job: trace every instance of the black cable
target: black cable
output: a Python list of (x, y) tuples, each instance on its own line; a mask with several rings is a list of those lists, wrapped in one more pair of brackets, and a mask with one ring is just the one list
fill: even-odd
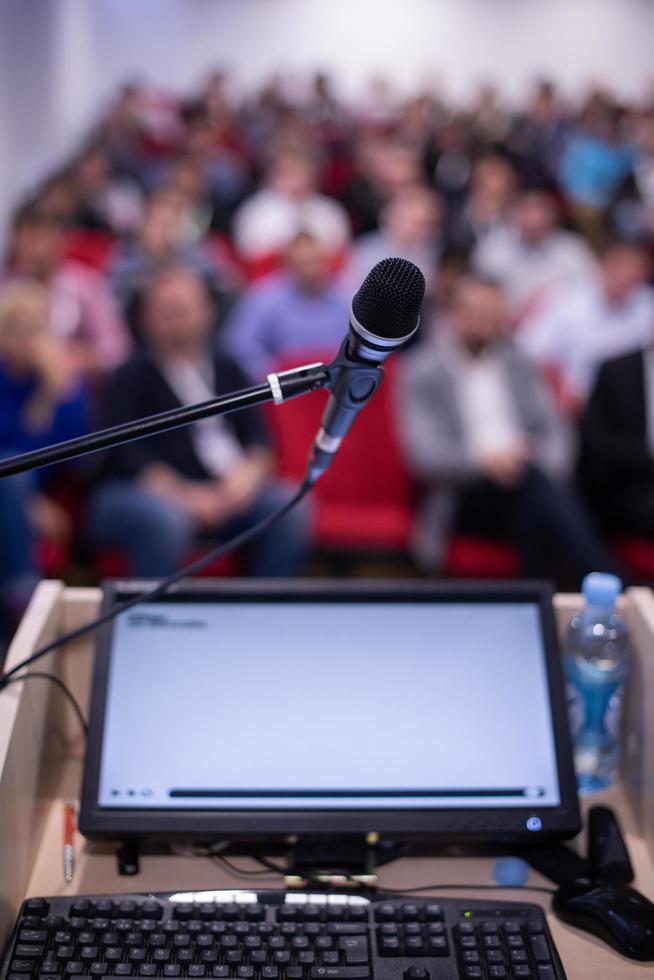
[(228, 541), (210, 550), (203, 556), (162, 581), (155, 587), (115, 606), (96, 619), (47, 644), (0, 676), (0, 691), (9, 683), (16, 673), (55, 650), (79, 639), (94, 631), (140, 603), (153, 600), (163, 595), (173, 586), (186, 577), (191, 577), (216, 561), (247, 544), (283, 517), (306, 496), (314, 484), (306, 479), (292, 497), (284, 504), (256, 523)]
[(249, 869), (240, 869), (233, 864), (225, 857), (210, 850), (209, 855), (213, 860), (226, 868), (233, 876), (244, 879), (250, 880), (253, 878), (260, 878), (263, 876), (275, 876), (284, 875), (285, 871), (277, 872), (265, 868), (253, 870)]
[[(379, 893), (391, 895), (398, 894), (409, 894), (423, 891), (446, 890), (464, 890), (468, 891), (479, 890), (510, 890), (511, 886), (496, 884), (463, 884), (459, 883), (453, 884), (445, 884), (439, 883), (405, 888), (385, 888), (379, 887), (374, 890)], [(514, 890), (521, 891), (533, 891), (540, 892), (552, 895), (556, 893), (556, 889), (534, 885), (524, 885), (520, 886), (515, 886)]]
[(88, 724), (79, 703), (67, 685), (57, 676), (46, 672), (35, 671), (21, 675), (8, 677), (5, 682), (4, 686), (15, 683), (36, 678), (37, 679), (48, 680), (57, 686), (69, 701), (75, 712), (86, 737), (88, 736)]

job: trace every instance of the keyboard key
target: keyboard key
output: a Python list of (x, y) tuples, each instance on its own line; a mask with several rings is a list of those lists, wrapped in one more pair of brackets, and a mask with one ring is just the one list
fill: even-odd
[(470, 922), (465, 921), (457, 924), (456, 928), (459, 935), (471, 935), (475, 933), (474, 925)]
[(460, 937), (458, 941), (461, 948), (466, 949), (477, 949), (477, 940), (475, 936), (467, 936), (463, 935), (465, 936)]
[[(326, 930), (328, 934), (333, 936), (356, 935), (367, 935), (368, 927), (367, 923), (341, 922), (332, 922), (327, 925)], [(390, 924), (392, 928), (398, 929), (395, 924)], [(388, 925), (384, 925), (381, 930), (387, 929)]]
[(22, 929), (19, 933), (18, 940), (23, 943), (45, 943), (48, 935), (47, 930), (33, 929)]
[(297, 959), (298, 963), (304, 966), (313, 966), (316, 958), (315, 953), (311, 950), (307, 950), (309, 951), (304, 951), (297, 954)]
[(189, 978), (201, 978), (205, 976), (205, 966), (202, 964), (190, 964), (188, 968), (187, 974)]
[(261, 976), (262, 980), (276, 980), (279, 976), (279, 970), (277, 966), (270, 965), (268, 966), (264, 966), (261, 970)]
[(360, 966), (343, 966), (341, 967), (314, 967), (311, 971), (311, 980), (364, 980), (370, 976), (370, 972), (368, 967)]
[(530, 940), (531, 948), (533, 956), (537, 963), (546, 963), (550, 961), (550, 955), (547, 941), (543, 935), (533, 935)]
[(302, 967), (298, 966), (293, 967), (286, 968), (285, 974), (286, 980), (303, 980), (304, 974)]
[(499, 937), (494, 935), (485, 935), (483, 938), (483, 944), (486, 949), (495, 949), (500, 948), (501, 944)]
[[(165, 963), (169, 961), (171, 956), (170, 950), (166, 948), (162, 949), (156, 949), (153, 954), (153, 961), (157, 963)], [(203, 963), (205, 954), (206, 956), (206, 951), (202, 954), (203, 958)], [(217, 954), (214, 961), (215, 963), (217, 960)]]
[(418, 921), (420, 917), (420, 911), (418, 905), (411, 903), (406, 903), (402, 905), (402, 920), (405, 922)]
[(519, 923), (513, 920), (509, 920), (504, 923), (503, 928), (504, 932), (507, 936), (510, 935), (519, 935), (521, 931)]
[(482, 962), (479, 953), (475, 950), (465, 950), (462, 955), (462, 959), (464, 964), (476, 964)]
[(398, 920), (395, 906), (389, 903), (383, 903), (376, 907), (375, 914), (375, 918), (377, 922), (389, 922)]
[(465, 977), (471, 980), (476, 980), (483, 977), (482, 969), (478, 966), (473, 965), (465, 968)]
[(507, 978), (508, 976), (506, 969), (503, 965), (494, 965), (489, 968), (488, 972), (488, 976), (494, 980), (497, 978)]
[(80, 959), (87, 960), (92, 962), (98, 959), (99, 955), (99, 946), (88, 946), (83, 946), (80, 953)]
[(288, 965), (291, 960), (291, 952), (287, 949), (274, 950), (273, 957), (274, 963), (280, 966)]
[(100, 961), (92, 964), (90, 972), (92, 976), (104, 976), (108, 971), (108, 963)]
[(400, 943), (398, 938), (393, 936), (382, 936), (379, 945), (379, 950), (382, 956), (400, 956)]
[[(254, 965), (258, 965), (265, 964), (267, 961), (268, 955), (266, 950), (252, 950), (249, 954), (249, 958), (250, 962)], [(299, 954), (302, 955), (307, 955), (305, 954)]]
[(404, 971), (404, 980), (429, 980), (430, 976), (429, 972), (425, 968), (413, 966)]
[(427, 943), (427, 953), (431, 956), (447, 956), (449, 952), (446, 936), (429, 936)]
[(501, 950), (488, 950), (485, 957), (488, 964), (493, 964), (504, 963), (504, 959), (503, 954)]
[(13, 972), (22, 974), (31, 973), (34, 967), (34, 964), (32, 960), (22, 959), (14, 959), (11, 965), (11, 969)]
[[(513, 967), (513, 971), (512, 975), (515, 980), (531, 980), (533, 975), (529, 966), (527, 965), (519, 965)], [(554, 980), (554, 975), (552, 972), (549, 976)]]
[(49, 904), (45, 899), (39, 898), (28, 899), (24, 906), (25, 913), (37, 916), (44, 917), (49, 913), (50, 908)]
[(550, 965), (538, 965), (537, 970), (538, 980), (555, 980), (555, 975), (553, 967)]
[(114, 971), (114, 975), (119, 976), (128, 976), (130, 977), (134, 975), (134, 969), (131, 963), (120, 963), (116, 965)]
[[(181, 974), (181, 967), (177, 964), (167, 964), (163, 970), (163, 976), (168, 977), (179, 977)], [(228, 976), (228, 971), (223, 974), (223, 976)], [(228, 969), (224, 967), (220, 968), (224, 970)]]
[(71, 960), (66, 964), (65, 969), (65, 974), (68, 976), (81, 975), (84, 971), (84, 965), (81, 961), (77, 960)]
[(356, 965), (362, 963), (367, 963), (369, 958), (367, 937), (365, 936), (349, 936), (341, 937), (339, 941), (339, 948), (344, 953), (345, 963), (348, 965)]
[(499, 932), (499, 927), (497, 923), (493, 922), (484, 922), (481, 927), (481, 930), (484, 935), (497, 935)]
[(405, 940), (405, 948), (407, 956), (420, 955), (424, 953), (425, 949), (423, 941), (420, 936), (408, 936)]
[(223, 980), (223, 978), (227, 978), (230, 976), (230, 972), (229, 967), (225, 965), (213, 967), (212, 974), (212, 978), (218, 978), (218, 980)]
[[(324, 966), (331, 965), (329, 966), (338, 965), (340, 960), (340, 956), (338, 951), (325, 951), (321, 956), (321, 965)], [(367, 962), (367, 957), (366, 959), (362, 962)]]
[(237, 977), (243, 980), (252, 980), (255, 974), (254, 967), (247, 965), (242, 965), (237, 968)]
[(434, 903), (430, 903), (425, 906), (424, 910), (425, 918), (428, 922), (439, 921), (443, 920), (444, 916), (443, 910), (440, 905)]
[(540, 934), (544, 932), (544, 927), (542, 922), (538, 919), (529, 922), (528, 927), (527, 927), (530, 934)]
[(44, 945), (36, 945), (21, 943), (17, 943), (14, 953), (17, 957), (25, 959), (40, 959), (43, 957), (44, 949)]
[(510, 953), (509, 953), (512, 964), (524, 964), (528, 963), (528, 960), (526, 952), (524, 949), (518, 949), (514, 950), (510, 950)]
[(115, 905), (112, 899), (100, 899), (95, 902), (95, 915), (100, 916), (113, 917), (115, 910)]

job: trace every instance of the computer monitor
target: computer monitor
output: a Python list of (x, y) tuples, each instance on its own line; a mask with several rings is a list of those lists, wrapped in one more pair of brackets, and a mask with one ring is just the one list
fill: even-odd
[[(234, 582), (206, 580), (184, 584), (160, 601), (141, 603), (103, 629), (98, 638), (80, 825), (87, 837), (178, 836), (207, 839), (376, 832), (396, 839), (417, 837), (514, 841), (572, 835), (579, 830), (579, 815), (550, 587), (532, 584), (462, 585), (415, 582)], [(104, 609), (144, 588), (142, 581), (105, 586)]]

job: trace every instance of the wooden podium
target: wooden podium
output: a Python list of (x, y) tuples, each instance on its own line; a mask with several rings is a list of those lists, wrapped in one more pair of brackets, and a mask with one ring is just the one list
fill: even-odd
[[(5, 940), (25, 896), (211, 889), (240, 887), (243, 883), (209, 858), (178, 855), (143, 857), (140, 876), (126, 879), (117, 875), (114, 846), (90, 843), (78, 836), (75, 875), (70, 886), (64, 882), (62, 859), (62, 800), (78, 797), (85, 744), (74, 712), (52, 684), (36, 679), (11, 685), (0, 694), (0, 946)], [(629, 589), (622, 603), (634, 645), (634, 661), (625, 708), (623, 782), (587, 802), (605, 802), (619, 813), (637, 874), (636, 886), (654, 901), (654, 595), (647, 589)], [(98, 615), (100, 590), (68, 588), (58, 581), (45, 581), (37, 589), (11, 647), (6, 666), (10, 668), (53, 637), (64, 634)], [(654, 964), (637, 964), (618, 955), (590, 935), (565, 926), (548, 913), (549, 923), (570, 980), (654, 980)], [(425, 859), (402, 859), (381, 869), (380, 880), (385, 888), (404, 888), (430, 884), (471, 884), (469, 898), (489, 898), (489, 892), (475, 891), (474, 884), (492, 883), (492, 858), (449, 856)], [(73, 690), (84, 710), (88, 711), (94, 642), (92, 635), (49, 656), (34, 668), (57, 673)], [(549, 896), (535, 892), (506, 889), (491, 893), (492, 897), (536, 902), (549, 909)], [(580, 601), (578, 596), (558, 596), (556, 602), (560, 628), (564, 628)], [(249, 887), (280, 887), (278, 879), (251, 877)], [(549, 884), (533, 872), (529, 884)], [(242, 858), (242, 866), (256, 867)]]

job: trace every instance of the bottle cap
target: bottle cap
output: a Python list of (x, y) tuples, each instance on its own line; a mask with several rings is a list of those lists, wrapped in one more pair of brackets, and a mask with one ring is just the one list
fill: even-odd
[(591, 605), (610, 608), (614, 606), (618, 596), (622, 590), (622, 582), (619, 577), (611, 574), (594, 572), (585, 576), (582, 585), (582, 592), (587, 601)]

